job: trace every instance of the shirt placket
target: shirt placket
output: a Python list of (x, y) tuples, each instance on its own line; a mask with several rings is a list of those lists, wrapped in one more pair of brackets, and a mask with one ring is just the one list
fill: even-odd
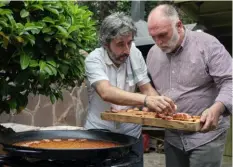
[[(121, 89), (122, 89), (122, 85), (120, 84), (122, 84), (121, 75), (121, 67), (117, 68), (116, 69), (116, 87), (120, 88)], [(117, 132), (119, 132), (121, 127), (121, 124), (120, 123), (115, 121), (115, 128)]]
[(183, 144), (183, 145), (185, 152), (188, 148), (188, 141), (183, 134), (182, 132), (180, 135), (181, 140)]
[(176, 88), (175, 90), (176, 82), (176, 72), (177, 74), (175, 60), (175, 55), (171, 55), (173, 56), (170, 56), (170, 92), (169, 90), (170, 94), (169, 92), (171, 98), (174, 100), (175, 94)]
[[(188, 149), (188, 141), (185, 136), (184, 136), (182, 132), (179, 132), (181, 141), (183, 146), (183, 149), (186, 150)], [(179, 70), (178, 69), (180, 65), (181, 64), (177, 63), (175, 64), (174, 65), (174, 69), (176, 66), (176, 70), (172, 71), (173, 74), (174, 72), (174, 76), (176, 79), (177, 80), (174, 79), (174, 84), (179, 84), (177, 79), (178, 75), (175, 75), (176, 72), (176, 74), (180, 73), (178, 72)], [(178, 57), (178, 55), (175, 57), (179, 63), (180, 61), (179, 62), (180, 57)], [(179, 52), (183, 49), (180, 49), (176, 52)]]
[(122, 72), (122, 66), (120, 66), (120, 67), (116, 69), (116, 74), (117, 72), (116, 79), (116, 86), (121, 89), (124, 89), (122, 84), (123, 84), (124, 81), (122, 79), (122, 75), (121, 70)]
[[(176, 99), (176, 94), (177, 92), (176, 88), (178, 85), (176, 84), (178, 84), (177, 80), (178, 68), (177, 68), (178, 66), (177, 61), (179, 58), (176, 54), (170, 56), (170, 89), (169, 93), (170, 91), (170, 96), (174, 101), (175, 103)], [(182, 144), (185, 150), (186, 150), (188, 146), (188, 142), (184, 136), (183, 136), (181, 132), (180, 134), (180, 138), (181, 140), (180, 145), (182, 148), (181, 144)], [(179, 140), (179, 138), (176, 139)]]

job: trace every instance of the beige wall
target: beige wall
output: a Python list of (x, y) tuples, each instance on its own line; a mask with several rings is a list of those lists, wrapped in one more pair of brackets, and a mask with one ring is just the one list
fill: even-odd
[(10, 122), (23, 124), (27, 125), (38, 126), (45, 126), (62, 125), (83, 126), (84, 121), (88, 103), (87, 92), (86, 86), (83, 84), (82, 86), (73, 88), (69, 91), (64, 91), (63, 93), (64, 101), (59, 100), (54, 104), (52, 105), (49, 98), (41, 95), (37, 96), (30, 95), (28, 98), (29, 101), (27, 107), (21, 113), (16, 115), (11, 114), (6, 114), (4, 113), (0, 115), (0, 123), (5, 123)]

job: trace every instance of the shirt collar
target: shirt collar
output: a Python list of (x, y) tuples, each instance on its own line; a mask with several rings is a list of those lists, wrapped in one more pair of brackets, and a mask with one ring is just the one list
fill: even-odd
[(109, 57), (106, 49), (102, 47), (104, 55), (104, 60), (107, 65), (113, 65), (114, 64), (110, 58)]
[(184, 29), (184, 34), (185, 32), (184, 38), (181, 44), (182, 49), (187, 43), (188, 41), (188, 38), (189, 30)]

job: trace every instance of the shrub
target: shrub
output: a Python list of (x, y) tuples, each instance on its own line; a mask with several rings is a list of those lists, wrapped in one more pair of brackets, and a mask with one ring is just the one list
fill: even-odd
[(79, 51), (82, 50), (88, 51), (93, 48), (96, 43), (96, 36), (95, 21), (91, 19), (92, 13), (85, 6), (79, 7), (77, 3), (70, 1), (28, 1), (12, 1), (9, 3), (0, 2), (0, 99), (0, 113), (5, 111), (7, 113), (14, 109), (19, 112), (28, 104), (27, 98), (29, 93), (48, 95), (53, 104), (56, 99), (62, 99), (62, 89), (67, 88), (71, 86), (75, 86), (76, 83), (80, 84), (84, 78), (84, 58)]

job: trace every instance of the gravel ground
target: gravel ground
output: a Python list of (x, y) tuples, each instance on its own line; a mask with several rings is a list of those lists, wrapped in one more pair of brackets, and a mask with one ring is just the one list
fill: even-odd
[[(144, 153), (144, 167), (165, 167), (165, 156), (164, 154), (160, 154), (155, 152), (152, 152), (148, 153)], [(224, 158), (223, 161), (222, 167), (232, 167), (232, 163), (231, 158)]]
[(160, 154), (155, 152), (152, 152), (148, 153), (144, 153), (144, 167), (165, 167), (165, 156), (164, 154)]

